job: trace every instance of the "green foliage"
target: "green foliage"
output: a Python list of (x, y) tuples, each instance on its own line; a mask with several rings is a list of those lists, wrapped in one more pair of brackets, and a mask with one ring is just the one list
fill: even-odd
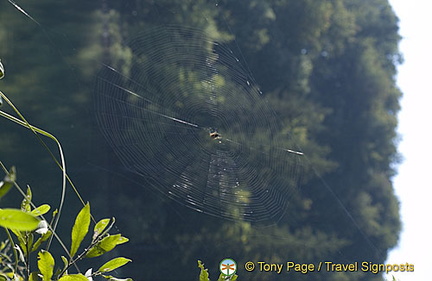
[[(35, 213), (31, 212), (29, 213), (25, 208), (21, 210), (15, 209), (0, 209), (0, 226), (5, 228), (12, 229), (16, 231), (30, 231), (35, 230), (38, 226), (39, 222), (37, 211)], [(0, 183), (0, 198), (6, 195), (13, 185), (16, 179), (16, 170), (13, 166)]]
[(12, 166), (8, 174), (5, 176), (3, 181), (0, 181), (0, 199), (7, 194), (12, 187), (14, 182), (16, 179), (16, 170), (14, 166)]
[(104, 273), (112, 271), (118, 268), (123, 266), (128, 263), (132, 261), (131, 260), (123, 257), (119, 257), (111, 260), (102, 265), (98, 270), (99, 272), (103, 272)]
[(39, 221), (35, 216), (30, 213), (25, 212), (17, 209), (0, 209), (0, 226), (7, 228), (16, 230), (21, 231), (31, 231), (37, 228)]
[(90, 221), (90, 205), (91, 204), (87, 203), (78, 214), (76, 218), (75, 223), (73, 226), (71, 236), (71, 242), (72, 240), (70, 252), (71, 256), (74, 256), (76, 253), (83, 240), (87, 234), (89, 229)]
[(209, 281), (209, 276), (208, 269), (205, 269), (204, 265), (199, 259), (198, 261), (198, 266), (200, 269), (199, 281)]
[[(8, 172), (0, 160), (0, 165), (6, 173), (4, 180), (0, 182), (0, 198), (7, 194), (13, 185), (24, 195), (19, 209), (0, 209), (0, 226), (4, 228), (9, 239), (0, 246), (1, 255), (0, 264), (0, 280), (16, 280), (47, 281), (56, 280), (85, 281), (92, 280), (92, 276), (101, 276), (109, 280), (121, 280), (115, 277), (103, 275), (129, 263), (130, 259), (120, 257), (112, 259), (104, 264), (94, 273), (90, 268), (85, 275), (80, 272), (78, 263), (89, 254), (96, 251), (98, 253), (88, 256), (100, 256), (114, 249), (117, 245), (125, 243), (129, 240), (119, 234), (110, 236), (109, 232), (116, 219), (103, 219), (94, 225), (94, 232), (89, 245), (77, 255), (77, 253), (89, 231), (92, 217), (90, 211), (90, 203), (85, 204), (76, 217), (71, 233), (71, 246), (69, 252), (56, 232), (56, 227), (60, 214), (64, 198), (61, 199), (60, 207), (52, 212), (52, 223), (48, 223), (44, 217), (51, 209), (50, 205), (44, 204), (36, 207), (33, 202), (33, 194), (30, 186), (23, 192), (16, 181), (16, 171), (13, 166)], [(0, 110), (0, 115), (32, 131), (35, 135), (40, 134), (47, 136), (58, 144), (61, 159), (59, 163), (55, 157), (53, 161), (60, 167), (63, 175), (63, 192), (67, 178), (74, 189), (79, 200), (81, 197), (73, 184), (67, 176), (61, 146), (54, 136), (29, 124), (9, 99), (0, 91), (0, 97), (4, 98), (20, 118), (14, 117)], [(60, 256), (64, 266), (56, 269), (55, 259), (50, 251), (51, 240), (54, 235), (68, 257)], [(30, 268), (35, 264), (33, 252), (37, 252), (37, 270)], [(78, 273), (68, 274), (72, 265), (76, 268)], [(52, 157), (52, 152), (43, 141), (39, 139)], [(4, 72), (3, 65), (0, 64), (2, 76)]]
[[(42, 281), (59, 280), (87, 280), (87, 277), (95, 276), (102, 276), (109, 280), (115, 279), (116, 277), (104, 275), (105, 273), (110, 272), (132, 261), (123, 257), (114, 258), (104, 264), (96, 271), (91, 273), (91, 275), (86, 277), (82, 274), (68, 274), (68, 270), (71, 266), (75, 266), (80, 260), (86, 257), (94, 257), (102, 255), (114, 249), (117, 245), (125, 243), (129, 240), (120, 234), (112, 235), (108, 233), (114, 222), (114, 219), (101, 219), (95, 226), (92, 241), (81, 253), (77, 254), (80, 247), (89, 230), (91, 219), (90, 204), (88, 203), (83, 207), (76, 217), (71, 234), (72, 240), (71, 249), (67, 254), (70, 258), (62, 256), (63, 266), (56, 270), (55, 261), (52, 255), (48, 250), (41, 248), (42, 244), (52, 236), (51, 227), (45, 220), (41, 220), (36, 217), (47, 213), (50, 208), (47, 203), (35, 208), (32, 207), (32, 193), (29, 187), (21, 205), (23, 210), (9, 209), (4, 209), (0, 210), (0, 219), (6, 217), (9, 219), (1, 219), (1, 226), (9, 228), (15, 236), (18, 241), (19, 249), (18, 247), (15, 257), (15, 271), (10, 271), (12, 267), (8, 265), (4, 270), (4, 274), (14, 274), (23, 278), (26, 276), (31, 280), (40, 280), (38, 276), (40, 275)], [(39, 250), (37, 257), (38, 258), (37, 265), (38, 271), (30, 271), (30, 265), (32, 258), (31, 253)], [(34, 242), (35, 237), (39, 234), (41, 236)], [(12, 237), (9, 238), (10, 243), (14, 243)], [(1, 269), (0, 276), (3, 276)], [(111, 222), (108, 226), (107, 222)]]
[[(208, 269), (205, 268), (203, 263), (199, 260), (198, 261), (198, 268), (200, 268), (199, 281), (210, 281), (208, 270)], [(228, 277), (224, 275), (221, 273), (217, 281), (233, 281), (237, 280), (238, 276), (238, 275), (235, 274)]]
[(41, 216), (45, 214), (49, 211), (51, 207), (47, 204), (44, 204), (32, 210), (31, 213), (32, 214), (36, 216)]
[(47, 251), (41, 250), (38, 255), (38, 268), (42, 277), (42, 281), (50, 281), (53, 275), (54, 267), (55, 263), (54, 259), (51, 254)]
[(86, 255), (87, 258), (97, 257), (106, 253), (112, 250), (118, 245), (128, 242), (129, 240), (119, 234), (114, 234), (116, 235), (108, 235), (100, 239), (94, 241), (98, 241), (91, 247)]
[(70, 275), (66, 275), (60, 278), (59, 281), (88, 281), (87, 277), (81, 274), (72, 274)]
[[(110, 219), (103, 219), (96, 223), (90, 245), (85, 248), (82, 253), (81, 253), (75, 257), (74, 256), (80, 247), (89, 230), (91, 216), (89, 203), (87, 203), (81, 210), (76, 217), (74, 226), (73, 226), (71, 235), (72, 239), (70, 254), (71, 258), (68, 262), (63, 256), (62, 258), (64, 265), (63, 269), (59, 275), (60, 276), (72, 265), (84, 257), (93, 257), (100, 256), (114, 249), (117, 245), (122, 244), (129, 240), (120, 234), (110, 235), (107, 231), (103, 231), (107, 226), (106, 222)], [(111, 260), (102, 265), (99, 269), (91, 274), (93, 276), (102, 276), (108, 279), (112, 279), (114, 277), (102, 275), (104, 273), (112, 271), (122, 266), (131, 261), (130, 259), (119, 257)], [(67, 278), (74, 278), (74, 280), (82, 279), (82, 275), (77, 274)], [(115, 222), (113, 218), (111, 225)], [(59, 279), (62, 280), (63, 277)]]
[[(94, 227), (93, 234), (94, 232), (93, 239), (94, 239), (100, 235), (106, 230), (109, 225), (111, 221), (110, 219), (103, 219), (96, 223), (96, 225)], [(109, 231), (109, 228), (108, 229)]]

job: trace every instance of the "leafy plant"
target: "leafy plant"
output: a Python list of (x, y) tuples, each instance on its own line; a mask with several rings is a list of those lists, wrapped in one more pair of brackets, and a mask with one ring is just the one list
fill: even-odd
[[(67, 181), (72, 187), (79, 199), (84, 202), (66, 172), (64, 157), (60, 142), (51, 134), (30, 124), (7, 97), (0, 90), (0, 106), (5, 100), (19, 117), (15, 117), (1, 110), (0, 115), (32, 131), (40, 140), (62, 172), (63, 176), (62, 196), (60, 200), (59, 207), (52, 212), (52, 219), (49, 224), (44, 216), (50, 211), (51, 207), (47, 203), (36, 207), (32, 202), (33, 195), (30, 186), (24, 193), (16, 181), (16, 169), (13, 167), (8, 171), (0, 160), (0, 166), (5, 171), (6, 175), (0, 183), (0, 198), (6, 195), (14, 185), (24, 196), (19, 209), (0, 209), (0, 226), (5, 229), (8, 239), (0, 244), (0, 281), (7, 280), (13, 280), (48, 281), (52, 280), (67, 281), (92, 281), (94, 277), (99, 276), (112, 281), (121, 280), (128, 281), (132, 278), (120, 279), (109, 274), (113, 271), (129, 263), (130, 259), (123, 257), (116, 257), (104, 263), (94, 271), (92, 267), (83, 274), (78, 265), (79, 261), (85, 258), (99, 257), (111, 251), (118, 245), (128, 242), (128, 238), (118, 234), (111, 235), (109, 232), (115, 223), (115, 219), (101, 219), (97, 223), (91, 214), (90, 203), (85, 203), (77, 215), (71, 231), (71, 240), (69, 249), (57, 234), (56, 229), (60, 216), (65, 194), (66, 185)], [(50, 249), (53, 237), (57, 240), (66, 254), (60, 257), (63, 264), (56, 264)], [(39, 135), (45, 136), (56, 142), (59, 150), (60, 160), (57, 159)], [(92, 220), (94, 224), (92, 236), (88, 245), (84, 248), (82, 245), (89, 233)], [(0, 61), (0, 79), (4, 77), (4, 68)], [(70, 273), (72, 267), (75, 268), (74, 273)], [(36, 268), (31, 268), (36, 264)]]
[[(79, 270), (77, 264), (81, 259), (97, 257), (111, 251), (118, 245), (128, 242), (128, 239), (120, 234), (110, 235), (109, 231), (115, 223), (115, 219), (102, 219), (94, 224), (92, 237), (89, 245), (79, 252), (84, 240), (88, 235), (92, 219), (89, 202), (84, 206), (77, 215), (71, 233), (71, 245), (68, 251), (60, 239), (61, 244), (65, 249), (67, 257), (61, 256), (63, 264), (56, 266), (55, 261), (47, 246), (42, 247), (53, 234), (52, 227), (43, 217), (51, 208), (46, 203), (35, 208), (32, 203), (32, 193), (29, 187), (22, 201), (20, 209), (0, 209), (0, 224), (6, 231), (8, 235), (8, 240), (0, 244), (0, 253), (2, 257), (0, 271), (0, 280), (60, 280), (64, 281), (83, 280), (91, 280), (92, 277), (101, 276), (109, 280), (120, 280), (108, 274), (116, 269), (129, 263), (130, 259), (123, 257), (118, 257), (110, 260), (102, 265), (96, 270), (90, 269), (83, 275)], [(0, 192), (10, 184), (15, 172), (13, 167), (0, 184)], [(30, 267), (31, 263), (37, 256), (37, 270), (33, 271)], [(79, 273), (69, 275), (68, 271), (74, 265)], [(57, 209), (52, 214), (56, 217)], [(123, 280), (132, 280), (128, 278)]]
[[(203, 261), (198, 260), (198, 266), (200, 269), (199, 281), (210, 281), (208, 270), (208, 269), (205, 268), (203, 263), (201, 262)], [(221, 273), (217, 281), (236, 281), (238, 276), (236, 274), (227, 276)]]

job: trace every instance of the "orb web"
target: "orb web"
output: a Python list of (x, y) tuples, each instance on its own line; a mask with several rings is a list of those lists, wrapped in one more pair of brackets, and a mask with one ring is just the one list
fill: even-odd
[(174, 26), (165, 26), (146, 30), (127, 44), (133, 56), (132, 65), (123, 73), (109, 66), (104, 66), (97, 78), (95, 94), (97, 120), (103, 134), (124, 166), (130, 171), (141, 176), (144, 185), (149, 185), (178, 202), (195, 210), (219, 217), (237, 220), (258, 221), (279, 219), (284, 213), (292, 195), (296, 191), (302, 168), (302, 153), (295, 151), (295, 144), (265, 100), (253, 79), (228, 47), (197, 29)]

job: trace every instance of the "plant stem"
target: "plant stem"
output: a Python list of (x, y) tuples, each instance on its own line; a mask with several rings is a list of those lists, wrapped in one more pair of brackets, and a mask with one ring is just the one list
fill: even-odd
[[(0, 110), (0, 116), (1, 116), (15, 123), (31, 130), (35, 135), (39, 141), (44, 147), (61, 170), (63, 179), (62, 182), (62, 188), (61, 197), (58, 209), (58, 214), (56, 218), (52, 227), (53, 231), (54, 232), (58, 224), (63, 206), (65, 197), (66, 187), (66, 182), (69, 182), (75, 193), (83, 205), (85, 205), (85, 203), (74, 184), (69, 177), (66, 172), (66, 165), (63, 150), (61, 145), (57, 138), (53, 135), (46, 131), (34, 126), (29, 123), (4, 93), (0, 91), (0, 95), (9, 105), (19, 117), (19, 119), (5, 112)], [(48, 147), (44, 141), (39, 137), (39, 134), (47, 137), (54, 141), (58, 147), (59, 152), (60, 156), (60, 163), (57, 159), (52, 152)], [(47, 251), (52, 243), (52, 237), (48, 242)]]
[(7, 234), (9, 242), (10, 242), (15, 259), (14, 268), (14, 273), (16, 273), (18, 269), (19, 257), (18, 253), (15, 247), (14, 246), (14, 241), (10, 233), (9, 229), (5, 228), (4, 228)]

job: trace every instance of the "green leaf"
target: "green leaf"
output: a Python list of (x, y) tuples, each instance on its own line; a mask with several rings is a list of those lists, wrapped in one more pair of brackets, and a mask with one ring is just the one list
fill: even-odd
[(34, 238), (34, 234), (32, 233), (26, 233), (25, 238), (26, 236), (26, 245), (25, 243), (26, 252), (33, 247)]
[(125, 237), (121, 236), (121, 234), (117, 234), (115, 235), (109, 235), (105, 237), (93, 247), (90, 249), (86, 256), (87, 258), (96, 257), (105, 254), (105, 253), (110, 251), (116, 247), (117, 245), (125, 243), (129, 241), (129, 239)]
[(26, 195), (24, 197), (21, 204), (21, 210), (26, 212), (30, 212), (31, 211), (31, 207), (32, 193), (30, 187), (28, 186)]
[(23, 258), (21, 259), (21, 256), (24, 257), (24, 254), (26, 257), (28, 253), (26, 252), (27, 248), (26, 236), (26, 232), (17, 230), (18, 229), (11, 229), (11, 230), (18, 239), (18, 242), (19, 246), (17, 249), (20, 253), (20, 258), (22, 261), (23, 259)]
[(14, 280), (14, 279), (16, 276), (15, 272), (11, 271), (12, 272), (5, 272), (2, 274), (8, 278), (8, 280)]
[(82, 274), (73, 274), (69, 275), (65, 275), (58, 280), (60, 281), (88, 281), (87, 277), (86, 277)]
[(6, 195), (13, 185), (16, 180), (16, 170), (14, 166), (12, 166), (9, 172), (4, 178), (4, 180), (0, 182), (0, 198), (1, 198)]
[(34, 215), (27, 213), (17, 209), (0, 209), (0, 226), (11, 229), (22, 231), (31, 231), (37, 228), (39, 221)]
[(130, 262), (131, 262), (131, 260), (123, 257), (117, 257), (107, 262), (101, 266), (98, 270), (100, 272), (109, 272), (114, 270)]
[(53, 275), (54, 263), (55, 265), (54, 259), (51, 254), (47, 251), (41, 250), (38, 255), (38, 266), (39, 270), (42, 275), (42, 280), (45, 281), (50, 281)]
[(35, 251), (40, 247), (41, 243), (45, 241), (49, 238), (51, 237), (52, 233), (53, 232), (49, 231), (48, 232), (44, 234), (37, 240), (36, 241), (33, 245), (32, 250), (31, 248), (31, 252)]
[(94, 229), (93, 240), (97, 238), (105, 229), (108, 225), (110, 221), (110, 219), (102, 219), (95, 225)]
[(203, 263), (199, 260), (198, 261), (198, 267), (201, 269), (199, 277), (199, 281), (210, 281), (209, 276), (208, 270), (206, 269), (205, 268)]
[(63, 265), (63, 270), (66, 270), (69, 264), (69, 263), (66, 257), (65, 256), (61, 256), (61, 258), (63, 262), (64, 266)]
[(32, 281), (41, 281), (42, 279), (40, 277), (38, 272), (33, 272), (29, 275), (29, 279), (27, 280)]
[(31, 215), (32, 214), (36, 216), (40, 216), (45, 214), (50, 210), (50, 206), (48, 204), (44, 204), (40, 206), (31, 211)]
[(71, 257), (75, 255), (84, 238), (88, 232), (90, 223), (90, 205), (88, 202), (81, 210), (77, 216), (75, 222), (75, 223), (72, 229), (71, 238), (71, 247), (70, 251)]

